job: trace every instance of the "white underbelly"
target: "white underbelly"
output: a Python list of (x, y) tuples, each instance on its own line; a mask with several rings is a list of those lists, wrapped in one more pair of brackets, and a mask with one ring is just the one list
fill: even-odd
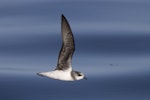
[(55, 71), (47, 72), (43, 72), (44, 76), (46, 76), (50, 78), (62, 80), (67, 81), (73, 81), (73, 79), (71, 75), (71, 72), (70, 71), (66, 71), (56, 70)]

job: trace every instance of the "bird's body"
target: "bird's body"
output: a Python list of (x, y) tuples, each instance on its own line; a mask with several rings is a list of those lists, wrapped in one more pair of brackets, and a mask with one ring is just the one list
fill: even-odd
[(58, 59), (57, 66), (55, 70), (46, 72), (42, 72), (38, 73), (38, 75), (43, 76), (44, 76), (55, 79), (66, 81), (73, 81), (77, 80), (86, 79), (86, 78), (83, 73), (76, 71), (72, 70), (72, 66), (71, 63), (73, 54), (75, 50), (75, 46), (73, 34), (71, 30), (70, 26), (67, 20), (64, 16), (63, 14), (62, 16), (61, 26), (62, 40), (62, 47), (60, 51)]
[(44, 76), (55, 79), (67, 81), (73, 81), (74, 80), (71, 75), (71, 70), (64, 70), (66, 71), (60, 70), (56, 70), (52, 71), (44, 72), (39, 73), (43, 76)]

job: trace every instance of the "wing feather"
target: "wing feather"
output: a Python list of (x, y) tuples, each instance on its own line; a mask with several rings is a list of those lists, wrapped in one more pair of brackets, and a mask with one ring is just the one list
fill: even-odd
[(75, 50), (75, 47), (73, 34), (71, 30), (70, 26), (67, 20), (64, 16), (63, 14), (62, 17), (61, 26), (62, 40), (62, 45), (59, 55), (56, 69), (59, 70), (65, 70), (71, 67), (71, 63), (73, 54)]

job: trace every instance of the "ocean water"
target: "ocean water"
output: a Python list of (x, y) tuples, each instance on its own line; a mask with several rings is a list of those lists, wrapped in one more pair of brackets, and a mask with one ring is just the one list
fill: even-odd
[[(21, 0), (23, 1), (15, 0), (1, 0), (0, 3), (0, 56), (0, 100), (77, 100), (75, 99), (82, 100), (150, 100), (150, 45), (149, 47), (150, 39), (150, 15), (149, 11), (150, 7), (150, 2), (146, 0), (129, 1), (121, 0), (115, 0), (83, 1), (85, 0), (71, 2), (66, 0), (61, 1), (45, 0), (36, 0), (38, 1), (30, 0)], [(66, 82), (38, 76), (36, 73), (55, 69), (61, 44), (60, 21), (61, 14), (64, 14), (70, 23), (75, 38), (76, 50), (73, 57), (73, 69), (83, 72), (89, 80), (83, 80), (72, 82)]]

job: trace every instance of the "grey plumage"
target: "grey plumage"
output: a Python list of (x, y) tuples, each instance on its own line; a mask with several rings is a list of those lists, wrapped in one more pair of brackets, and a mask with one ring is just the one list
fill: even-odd
[(86, 79), (86, 78), (83, 73), (76, 71), (72, 70), (71, 61), (72, 63), (72, 57), (74, 53), (75, 49), (75, 46), (73, 34), (71, 30), (70, 26), (67, 20), (64, 16), (63, 14), (62, 16), (61, 23), (61, 27), (62, 41), (62, 45), (58, 58), (57, 66), (55, 70), (51, 71), (36, 73), (41, 76), (45, 76), (50, 78), (66, 81), (73, 81), (77, 80)]
[(59, 55), (57, 65), (56, 70), (64, 70), (68, 69), (71, 65), (72, 57), (75, 50), (75, 46), (74, 39), (70, 26), (68, 22), (64, 16), (63, 14), (62, 16), (61, 27), (62, 41), (62, 45)]

